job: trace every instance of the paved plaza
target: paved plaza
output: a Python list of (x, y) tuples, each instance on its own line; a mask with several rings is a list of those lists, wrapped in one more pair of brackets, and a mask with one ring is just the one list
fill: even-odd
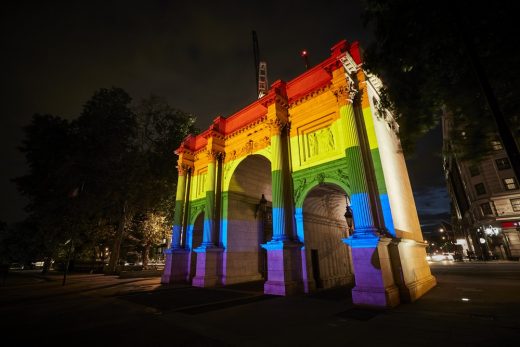
[(289, 297), (263, 295), (261, 282), (208, 289), (196, 288), (184, 285), (162, 286), (159, 278), (121, 278), (114, 276), (76, 274), (69, 276), (66, 286), (62, 286), (60, 274), (41, 275), (31, 271), (11, 272), (0, 290), (0, 315), (2, 319), (2, 346), (55, 346), (59, 345), (80, 346), (149, 346), (156, 345), (191, 346), (379, 346), (515, 346), (520, 342), (520, 262), (487, 262), (453, 263), (432, 263), (432, 271), (438, 281), (438, 286), (414, 303), (401, 305), (395, 309), (380, 311), (353, 307), (348, 288), (344, 287), (318, 292), (314, 294)]

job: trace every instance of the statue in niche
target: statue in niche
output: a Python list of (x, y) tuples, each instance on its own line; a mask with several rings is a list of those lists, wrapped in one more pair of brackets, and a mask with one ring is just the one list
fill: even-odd
[(314, 132), (308, 135), (308, 136), (309, 156), (312, 157), (317, 155), (319, 151), (319, 145), (318, 138), (316, 134), (316, 132)]
[(327, 134), (328, 142), (327, 140), (328, 150), (331, 151), (335, 149), (335, 144), (334, 137), (331, 127), (327, 128)]
[(323, 129), (321, 129), (317, 131), (313, 134), (316, 134), (318, 144), (318, 148), (322, 150), (326, 147), (323, 147)]

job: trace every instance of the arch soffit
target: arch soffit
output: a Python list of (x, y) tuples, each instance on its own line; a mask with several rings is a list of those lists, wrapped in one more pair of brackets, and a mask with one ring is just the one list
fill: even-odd
[(350, 190), (346, 183), (341, 181), (341, 180), (330, 177), (325, 177), (322, 182), (314, 181), (311, 182), (305, 186), (299, 198), (295, 203), (295, 208), (303, 208), (303, 204), (305, 199), (312, 189), (321, 185), (325, 183), (332, 184), (340, 188), (346, 195), (350, 197)]
[(236, 159), (230, 162), (226, 163), (226, 165), (230, 165), (224, 168), (224, 178), (223, 191), (229, 191), (229, 187), (231, 180), (237, 169), (240, 164), (246, 159), (253, 156), (257, 155), (262, 157), (268, 160), (271, 165), (271, 155), (270, 148), (266, 147), (258, 151)]
[(193, 227), (199, 216), (201, 216), (204, 212), (204, 205), (202, 205), (202, 209), (197, 209), (193, 211), (192, 215), (190, 215), (189, 222), (189, 226)]

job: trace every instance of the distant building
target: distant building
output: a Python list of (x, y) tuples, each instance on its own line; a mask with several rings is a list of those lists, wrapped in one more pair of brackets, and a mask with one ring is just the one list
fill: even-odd
[(515, 175), (506, 152), (498, 139), (492, 141), (493, 152), (476, 162), (460, 160), (455, 153), (451, 139), (452, 122), (448, 115), (443, 118), (444, 160), (444, 170), (451, 201), (453, 205), (453, 225), (457, 243), (462, 245), (465, 251), (473, 252), (480, 259), (513, 259), (518, 260), (520, 256), (520, 194), (519, 179)]

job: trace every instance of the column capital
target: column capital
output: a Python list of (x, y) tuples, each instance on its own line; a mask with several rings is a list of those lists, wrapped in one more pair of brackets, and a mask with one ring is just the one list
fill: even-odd
[(333, 91), (339, 105), (342, 106), (348, 104), (353, 104), (355, 96), (357, 95), (358, 91), (355, 87), (354, 81), (347, 75), (348, 79), (347, 80), (347, 85), (345, 85), (341, 86), (334, 90)]
[(184, 163), (179, 163), (176, 168), (177, 168), (178, 172), (178, 173), (180, 176), (184, 176), (188, 173), (192, 172), (192, 166), (188, 164)]
[(216, 161), (220, 159), (224, 159), (225, 157), (225, 153), (220, 151), (212, 150), (207, 149), (205, 152), (206, 155), (208, 160), (212, 162)]
[(288, 123), (278, 118), (274, 118), (272, 119), (268, 119), (267, 121), (267, 125), (269, 128), (271, 135), (271, 136), (276, 135), (280, 135), (282, 131), (282, 130), (287, 124)]

